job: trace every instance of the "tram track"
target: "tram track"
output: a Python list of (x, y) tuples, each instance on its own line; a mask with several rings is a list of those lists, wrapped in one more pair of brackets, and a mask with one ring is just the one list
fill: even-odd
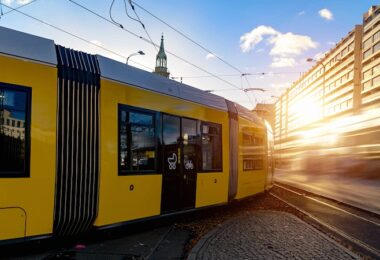
[(285, 203), (303, 214), (310, 220), (311, 224), (315, 224), (334, 236), (340, 238), (341, 242), (357, 251), (374, 259), (380, 259), (380, 218), (369, 213), (346, 205), (340, 204), (332, 200), (325, 198), (319, 198), (319, 196), (290, 186), (276, 183), (270, 194), (272, 196)]

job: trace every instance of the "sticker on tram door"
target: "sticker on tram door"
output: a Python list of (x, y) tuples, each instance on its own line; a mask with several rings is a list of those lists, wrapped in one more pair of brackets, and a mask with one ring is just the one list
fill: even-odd
[(194, 169), (194, 165), (192, 161), (190, 160), (186, 160), (185, 163), (185, 169), (188, 170), (193, 170)]
[(174, 152), (172, 155), (172, 157), (168, 157), (167, 162), (168, 160), (169, 167), (167, 167), (171, 170), (175, 170), (176, 168), (177, 160), (177, 156)]

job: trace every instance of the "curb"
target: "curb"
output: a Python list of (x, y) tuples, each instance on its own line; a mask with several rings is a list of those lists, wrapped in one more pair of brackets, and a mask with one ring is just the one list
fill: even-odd
[(198, 256), (198, 255), (203, 248), (204, 246), (208, 244), (210, 239), (216, 236), (222, 231), (234, 222), (238, 217), (231, 219), (224, 222), (210, 231), (200, 239), (197, 243), (192, 249), (189, 254), (187, 258), (189, 260), (196, 260)]

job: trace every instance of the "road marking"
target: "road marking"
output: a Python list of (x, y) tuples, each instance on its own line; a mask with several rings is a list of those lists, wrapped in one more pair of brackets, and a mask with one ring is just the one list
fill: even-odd
[(353, 243), (355, 243), (360, 246), (364, 248), (373, 254), (377, 256), (375, 257), (380, 257), (380, 251), (351, 236), (340, 230), (315, 217), (309, 213), (303, 210), (291, 203), (270, 192), (269, 194), (283, 202), (294, 208), (304, 214), (318, 223), (323, 226), (324, 226), (334, 232), (345, 238)]
[(287, 188), (281, 185), (275, 184), (274, 185), (286, 190), (290, 192), (292, 192), (300, 196), (302, 196), (309, 199), (319, 203), (325, 205), (329, 207), (340, 211), (350, 215), (357, 218), (378, 226), (380, 226), (380, 223), (378, 223), (376, 222), (360, 216), (345, 210), (335, 206), (319, 200), (317, 199), (304, 194), (302, 194)]

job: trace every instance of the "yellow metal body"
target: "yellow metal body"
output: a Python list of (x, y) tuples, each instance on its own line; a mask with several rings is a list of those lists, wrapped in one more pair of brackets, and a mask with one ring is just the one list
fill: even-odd
[[(95, 226), (102, 226), (137, 219), (159, 215), (161, 206), (162, 174), (118, 176), (118, 104), (122, 104), (166, 113), (181, 116), (222, 124), (223, 142), (223, 172), (217, 173), (199, 173), (197, 177), (196, 208), (227, 202), (229, 162), (228, 157), (228, 113), (209, 108), (190, 102), (115, 82), (105, 79), (101, 79), (100, 101), (101, 121), (100, 128), (101, 137), (100, 144), (100, 173), (99, 211)], [(133, 190), (128, 189), (131, 185), (135, 186)]]
[(57, 72), (56, 68), (46, 65), (34, 63), (30, 61), (4, 56), (0, 56), (0, 82), (28, 87), (32, 89), (31, 94), (31, 126), (30, 177), (20, 178), (0, 178), (0, 241), (6, 239), (21, 238), (24, 236), (34, 236), (52, 233), (54, 205), (54, 197), (55, 179), (56, 171), (55, 167), (56, 157), (56, 119), (57, 97)]
[[(253, 195), (264, 191), (266, 185), (267, 165), (265, 153), (265, 130), (263, 127), (259, 127), (253, 122), (239, 116), (239, 135), (238, 139), (239, 145), (238, 166), (238, 191), (236, 199), (239, 199)], [(262, 155), (263, 161), (263, 170), (243, 170), (243, 159), (255, 155)], [(243, 134), (259, 137), (263, 139), (263, 144), (259, 146), (245, 145), (243, 141)]]
[[(161, 207), (162, 174), (153, 174), (118, 176), (118, 104), (122, 104), (204, 121), (217, 123), (222, 125), (223, 172), (198, 173), (197, 180), (195, 208), (197, 208), (224, 203), (228, 202), (229, 160), (229, 121), (227, 112), (215, 109), (169, 96), (108, 80), (102, 78), (100, 92), (100, 162), (99, 211), (94, 226), (102, 226), (159, 215)], [(23, 86), (31, 88), (31, 128), (30, 177), (22, 178), (0, 178), (0, 240), (50, 234), (53, 230), (56, 165), (57, 69), (53, 67), (7, 56), (0, 56), (0, 82)], [(242, 144), (242, 132), (249, 131), (264, 138), (264, 129), (258, 127), (246, 119), (239, 118), (239, 157), (238, 188), (237, 199), (246, 197), (261, 192), (265, 189), (266, 170), (266, 162), (264, 158), (264, 169), (257, 171), (243, 171), (243, 157), (250, 152)], [(133, 190), (129, 189), (132, 184)]]

